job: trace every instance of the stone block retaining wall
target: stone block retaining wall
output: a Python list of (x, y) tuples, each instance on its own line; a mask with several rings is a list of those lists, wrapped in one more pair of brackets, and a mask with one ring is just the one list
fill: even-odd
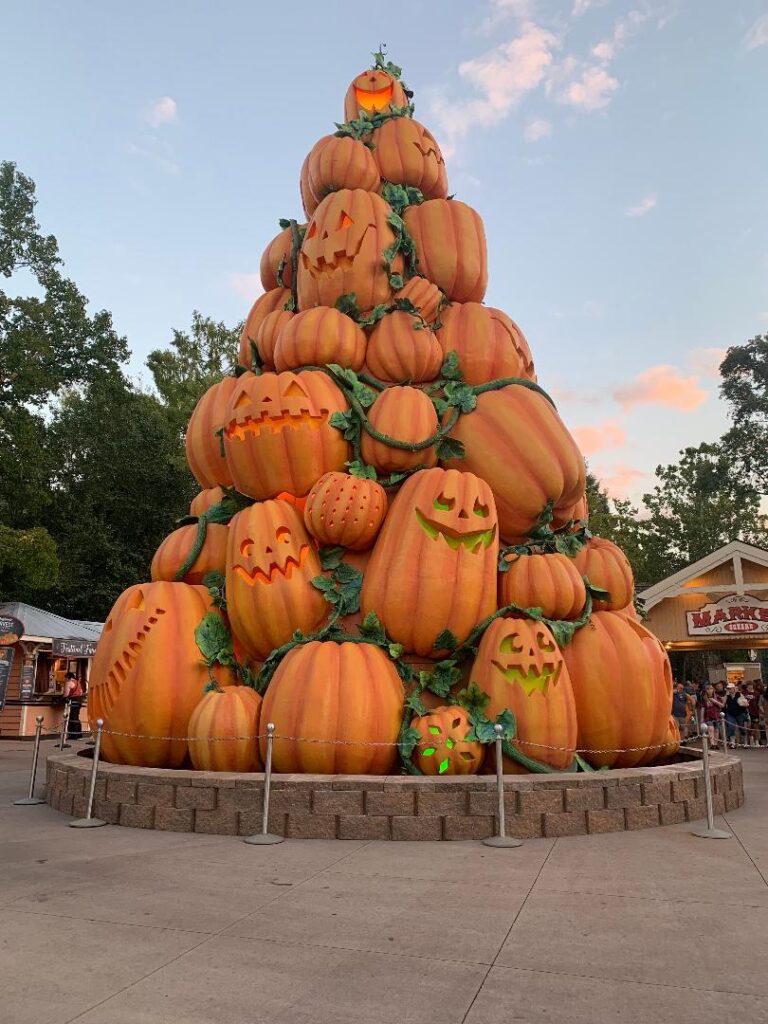
[[(483, 839), (495, 833), (497, 800), (495, 776), (442, 777), (273, 775), (269, 831), (294, 838), (425, 840)], [(506, 776), (505, 783), (507, 834), (523, 838), (563, 836), (638, 829), (705, 818), (702, 764), (698, 759), (659, 767), (578, 774)], [(94, 815), (112, 824), (184, 832), (248, 835), (261, 830), (263, 774), (246, 775), (124, 767), (101, 762), (96, 786)], [(74, 817), (85, 816), (91, 761), (73, 754), (54, 754), (47, 759), (46, 801), (54, 808)], [(734, 755), (711, 754), (715, 814), (740, 807), (744, 799), (741, 762)]]

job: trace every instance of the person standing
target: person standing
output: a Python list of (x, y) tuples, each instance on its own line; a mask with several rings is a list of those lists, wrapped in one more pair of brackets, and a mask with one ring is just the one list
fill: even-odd
[(80, 717), (82, 702), (85, 692), (79, 678), (73, 672), (68, 672), (65, 677), (64, 696), (70, 703), (70, 712), (68, 734), (68, 738), (77, 739), (82, 738), (82, 725)]
[(674, 685), (672, 705), (672, 713), (677, 723), (680, 733), (681, 739), (687, 739), (687, 724), (688, 702), (687, 695), (683, 683), (679, 682)]
[(740, 739), (740, 733), (746, 738), (746, 728), (748, 715), (747, 708), (748, 703), (742, 694), (733, 683), (729, 683), (726, 688), (725, 712), (727, 733), (731, 747), (735, 747)]
[(719, 744), (719, 735), (720, 715), (723, 710), (724, 702), (717, 694), (712, 684), (706, 686), (702, 698), (702, 726), (708, 730), (710, 743), (715, 750)]

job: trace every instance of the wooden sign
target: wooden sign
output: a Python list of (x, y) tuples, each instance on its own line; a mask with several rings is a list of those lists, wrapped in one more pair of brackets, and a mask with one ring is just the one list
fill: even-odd
[(13, 645), (19, 641), (24, 633), (24, 626), (22, 622), (14, 616), (2, 614), (0, 616), (0, 647)]
[(709, 603), (697, 610), (687, 612), (687, 631), (690, 636), (732, 636), (736, 635), (757, 636), (768, 634), (768, 602), (748, 595), (730, 594), (716, 602)]
[(93, 657), (95, 653), (97, 645), (97, 641), (92, 641), (69, 639), (58, 639), (54, 638), (52, 642), (52, 654), (58, 656), (65, 656), (81, 658)]
[(34, 664), (22, 665), (20, 685), (20, 699), (24, 702), (28, 702), (32, 700), (34, 694), (35, 676), (35, 668)]
[(8, 684), (13, 663), (15, 652), (14, 648), (0, 648), (0, 710), (1, 712), (6, 702)]

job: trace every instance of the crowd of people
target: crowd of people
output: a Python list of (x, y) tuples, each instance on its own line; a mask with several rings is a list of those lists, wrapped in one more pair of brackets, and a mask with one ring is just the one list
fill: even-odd
[(697, 735), (706, 727), (711, 745), (716, 749), (722, 742), (721, 717), (724, 713), (728, 746), (768, 746), (768, 688), (761, 682), (726, 683), (721, 681), (713, 684), (688, 681), (676, 683), (674, 687), (672, 712), (677, 722), (682, 739)]

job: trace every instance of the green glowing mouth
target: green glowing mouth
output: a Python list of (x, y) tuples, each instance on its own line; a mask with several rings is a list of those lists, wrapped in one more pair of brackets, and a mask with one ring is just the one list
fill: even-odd
[(426, 534), (434, 540), (441, 536), (452, 550), (456, 550), (462, 546), (473, 553), (477, 553), (481, 547), (488, 548), (495, 538), (496, 532), (496, 525), (484, 531), (475, 531), (464, 533), (458, 533), (450, 528), (442, 526), (427, 518), (416, 508), (416, 517), (419, 524)]
[(550, 682), (555, 685), (559, 677), (561, 665), (544, 665), (540, 671), (535, 666), (531, 666), (526, 674), (521, 668), (514, 666), (505, 667), (495, 660), (491, 662), (509, 683), (517, 683), (522, 686), (528, 696), (537, 690), (543, 694), (545, 694)]

